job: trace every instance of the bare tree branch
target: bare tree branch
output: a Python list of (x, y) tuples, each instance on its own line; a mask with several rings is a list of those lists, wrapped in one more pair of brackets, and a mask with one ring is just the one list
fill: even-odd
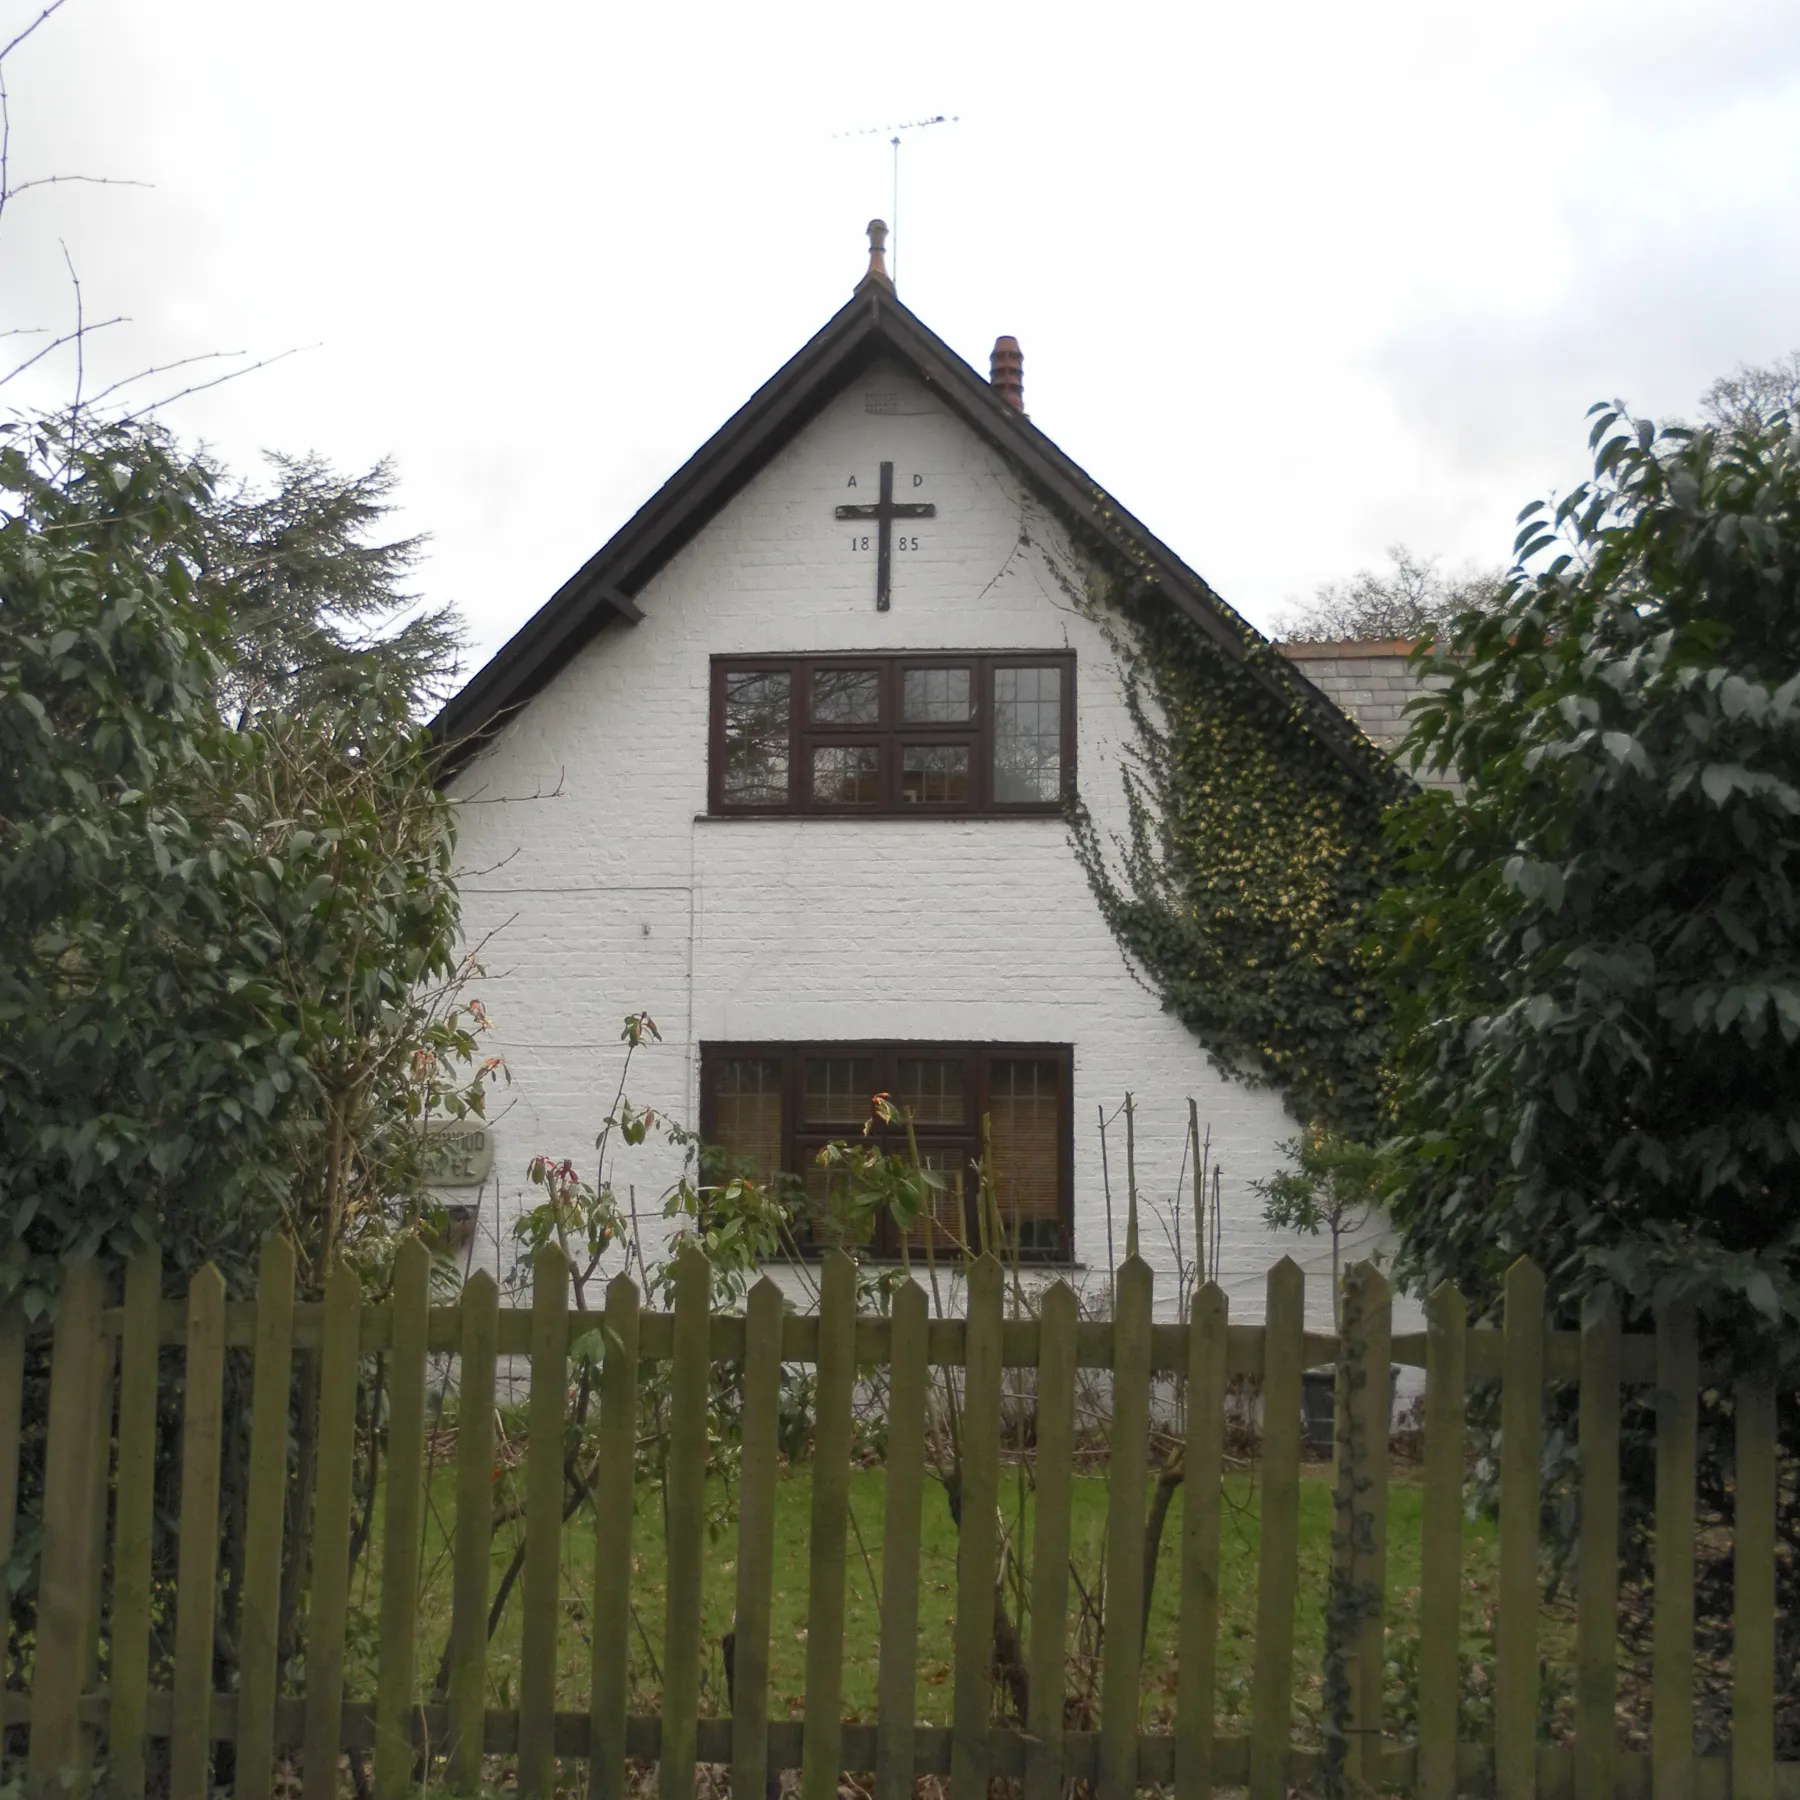
[[(4, 61), (64, 5), (64, 0), (50, 0), (27, 26), (0, 48), (0, 216), (11, 198), (29, 189), (66, 183), (147, 187), (153, 184), (131, 179), (75, 174), (52, 174), (13, 185), (10, 176), (10, 98), (4, 75)], [(66, 241), (59, 240), (75, 296), (76, 323), (73, 332), (59, 334), (33, 355), (0, 377), (2, 387), (56, 350), (73, 342), (77, 354), (74, 398), (70, 413), (73, 421), (82, 407), (85, 375), (85, 338), (88, 332), (126, 321), (123, 314), (91, 326), (85, 320), (85, 306), (81, 283)], [(36, 335), (47, 328), (18, 328), (0, 332), (0, 336)]]
[(5, 82), (3, 64), (0, 64), (0, 214), (3, 214), (8, 192), (10, 143), (10, 102)]
[(296, 346), (223, 374), (211, 381), (194, 384), (151, 403), (133, 413), (125, 415), (115, 423), (130, 424), (167, 405), (196, 393), (203, 392), (244, 375), (276, 364), (290, 356), (321, 347), (316, 344), (307, 346)]
[(560, 768), (555, 788), (547, 792), (540, 785), (530, 795), (485, 795), (480, 789), (471, 795), (454, 797), (452, 803), (458, 806), (522, 803), (563, 797), (566, 768)]
[(58, 239), (74, 290), (76, 309), (76, 329), (71, 335), (76, 347), (76, 374), (72, 416), (78, 415), (81, 405), (85, 366), (84, 338), (86, 334), (84, 318), (83, 299), (80, 281), (65, 241)]
[(0, 378), (0, 387), (2, 387), (56, 349), (80, 337), (120, 323), (130, 322), (128, 316), (120, 315), (91, 325), (83, 325), (73, 332), (61, 334), (25, 361)]
[(64, 4), (64, 0), (51, 0), (50, 4), (44, 7), (37, 17), (0, 50), (0, 63), (25, 41), (52, 15)]
[(10, 117), (9, 99), (4, 80), (3, 69), (4, 59), (34, 33), (65, 1), (52, 0), (35, 19), (13, 38), (0, 52), (0, 214), (12, 192), (9, 187)]
[(247, 356), (249, 351), (213, 351), (176, 359), (164, 364), (149, 367), (115, 381), (94, 395), (90, 404), (97, 405), (123, 387), (159, 374), (204, 361)]
[(6, 189), (6, 198), (10, 199), (30, 189), (62, 183), (79, 183), (91, 185), (114, 185), (148, 189), (154, 187), (154, 183), (127, 178), (101, 177), (77, 174), (59, 174), (33, 178)]

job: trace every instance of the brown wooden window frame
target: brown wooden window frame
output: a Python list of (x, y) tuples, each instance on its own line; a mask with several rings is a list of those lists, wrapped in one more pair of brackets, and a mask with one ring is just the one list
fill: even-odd
[[(898, 1064), (903, 1060), (960, 1060), (964, 1066), (964, 1117), (952, 1126), (915, 1121), (914, 1132), (922, 1156), (950, 1148), (965, 1154), (971, 1165), (978, 1157), (982, 1117), (991, 1111), (992, 1065), (1011, 1062), (1049, 1062), (1056, 1066), (1058, 1116), (1057, 1203), (1053, 1243), (1025, 1242), (1017, 1246), (1021, 1261), (1062, 1265), (1073, 1261), (1073, 1046), (1069, 1044), (867, 1040), (709, 1041), (700, 1045), (700, 1135), (706, 1145), (718, 1148), (718, 1082), (722, 1064), (733, 1061), (780, 1061), (782, 1173), (802, 1182), (822, 1145), (834, 1140), (860, 1144), (873, 1093), (898, 1094)], [(804, 1087), (808, 1060), (868, 1058), (873, 1064), (869, 1094), (861, 1096), (857, 1116), (825, 1122), (804, 1119)], [(863, 1253), (880, 1258), (898, 1258), (901, 1248), (892, 1222), (884, 1219)], [(970, 1246), (978, 1243), (975, 1178), (971, 1168), (964, 1181), (963, 1235)], [(906, 1150), (905, 1128), (873, 1124), (869, 1136), (887, 1149)], [(803, 1255), (820, 1255), (830, 1247), (830, 1237), (801, 1227), (796, 1246)], [(1013, 1223), (1002, 1210), (1010, 1258)], [(709, 1178), (738, 1171), (728, 1167)], [(923, 1254), (915, 1242), (915, 1261)]]
[[(736, 654), (711, 658), (707, 813), (723, 817), (901, 817), (954, 819), (1060, 815), (1075, 790), (1076, 714), (1075, 655), (1065, 651), (827, 653), (766, 656)], [(999, 670), (1056, 668), (1061, 685), (1060, 792), (1052, 801), (1003, 802), (994, 797), (995, 676)], [(780, 803), (728, 802), (723, 792), (727, 679), (733, 673), (785, 673), (789, 679), (787, 796)], [(962, 802), (906, 802), (902, 797), (904, 748), (921, 745), (968, 746), (972, 758), (968, 798)], [(970, 669), (973, 717), (966, 723), (906, 723), (901, 716), (905, 674), (911, 670)], [(810, 719), (813, 677), (818, 672), (873, 670), (879, 674), (879, 722), (867, 725), (817, 724)], [(844, 804), (815, 798), (812, 791), (813, 750), (840, 747), (876, 747), (880, 758), (877, 796), (872, 802)]]

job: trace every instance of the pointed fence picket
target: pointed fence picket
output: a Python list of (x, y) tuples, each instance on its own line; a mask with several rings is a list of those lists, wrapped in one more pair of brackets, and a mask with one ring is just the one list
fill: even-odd
[(460, 1352), (456, 1494), (449, 1694), (450, 1715), (449, 1774), (453, 1788), (470, 1793), (479, 1786), (484, 1738), (491, 1545), (491, 1500), (495, 1443), (494, 1414), (498, 1327), (498, 1288), (492, 1277), (483, 1270), (470, 1279), (463, 1292)]
[(1024, 1800), (1057, 1800), (1062, 1791), (1064, 1758), (1063, 1697), (1072, 1507), (1077, 1300), (1070, 1286), (1059, 1281), (1044, 1296), (1039, 1314), (1042, 1324), (1037, 1367), (1038, 1457), (1032, 1580), (1033, 1606), (1028, 1670), (1030, 1699)]
[(992, 1634), (999, 1551), (997, 1514), (1002, 1385), (1002, 1294), (1005, 1273), (992, 1252), (977, 1259), (969, 1273), (961, 1432), (962, 1476), (957, 1522), (957, 1597), (954, 1639), (953, 1712), (950, 1784), (950, 1800), (986, 1800), (989, 1779), (988, 1728), (991, 1709)]
[(172, 1800), (206, 1800), (210, 1790), (211, 1731), (219, 1537), (218, 1529), (223, 1417), (225, 1285), (217, 1270), (208, 1264), (189, 1287), (182, 1421), (180, 1545), (177, 1579), (170, 1780)]
[(1655, 1541), (1652, 1700), (1652, 1800), (1694, 1800), (1694, 1748), (1691, 1709), (1694, 1675), (1695, 1504), (1698, 1365), (1696, 1324), (1692, 1302), (1679, 1301), (1664, 1310), (1657, 1322), (1655, 1510), (1660, 1527)]
[[(926, 1361), (928, 1316), (923, 1289), (910, 1284), (895, 1297), (889, 1371), (887, 1470), (884, 1525), (878, 1688), (876, 1800), (910, 1800), (914, 1785), (914, 1732), (920, 1549), (928, 1370)], [(742, 1631), (747, 1610), (741, 1585), (737, 1628)]]
[(1294, 1612), (1298, 1589), (1302, 1377), (1304, 1358), (1304, 1276), (1292, 1259), (1284, 1258), (1269, 1271), (1263, 1335), (1263, 1444), (1262, 1503), (1259, 1524), (1256, 1638), (1252, 1676), (1249, 1775), (1250, 1800), (1281, 1800), (1286, 1791), (1293, 1704)]
[(1534, 1264), (1522, 1259), (1507, 1272), (1504, 1301), (1500, 1462), (1499, 1579), (1494, 1665), (1495, 1781), (1498, 1800), (1535, 1800), (1538, 1702), (1539, 1527), (1544, 1349), (1544, 1280)]
[(636, 1430), (640, 1376), (641, 1321), (638, 1289), (622, 1274), (609, 1283), (604, 1317), (605, 1353), (600, 1382), (601, 1405), (594, 1479), (594, 1557), (589, 1732), (589, 1781), (594, 1800), (625, 1800), (629, 1686), (629, 1642), (632, 1625), (630, 1594), (637, 1461)]
[(118, 1417), (112, 1608), (109, 1663), (110, 1782), (121, 1800), (139, 1800), (145, 1789), (145, 1737), (151, 1627), (154, 1476), (157, 1428), (161, 1278), (161, 1255), (150, 1245), (137, 1253), (126, 1273)]
[(1099, 1800), (1128, 1800), (1136, 1785), (1144, 1592), (1143, 1553), (1148, 1462), (1153, 1272), (1135, 1252), (1120, 1267), (1117, 1274), (1112, 1382), (1112, 1437), (1106, 1537), (1107, 1570), (1101, 1698)]
[(93, 1550), (88, 1516), (103, 1473), (94, 1466), (94, 1419), (102, 1404), (102, 1289), (98, 1270), (90, 1263), (73, 1266), (65, 1279), (54, 1334), (43, 1465), (42, 1536), (38, 1582), (34, 1679), (30, 1699), (27, 1785), (34, 1798), (59, 1793), (67, 1777), (79, 1782), (92, 1762), (92, 1733), (81, 1718), (79, 1699), (93, 1680), (98, 1621), (89, 1610)]
[(1461, 1689), (1461, 1649), (1462, 1527), (1464, 1507), (1467, 1306), (1454, 1284), (1445, 1282), (1432, 1291), (1427, 1306), (1426, 1391), (1420, 1571), (1419, 1668), (1417, 1792), (1421, 1800), (1448, 1800), (1456, 1790), (1457, 1728)]
[(376, 1800), (403, 1800), (412, 1790), (413, 1726), (417, 1663), (417, 1596), (421, 1554), (430, 1253), (416, 1238), (403, 1246), (395, 1262), (391, 1347), (386, 1359), (387, 1446), (374, 1758)]
[(1370, 1264), (1357, 1264), (1346, 1275), (1341, 1301), (1342, 1323), (1336, 1373), (1338, 1414), (1333, 1543), (1335, 1603), (1327, 1608), (1327, 1646), (1342, 1653), (1348, 1704), (1347, 1742), (1343, 1745), (1345, 1774), (1372, 1787), (1379, 1781), (1382, 1742), (1382, 1689), (1385, 1672), (1384, 1613), (1386, 1593), (1387, 1472), (1391, 1414), (1388, 1378), (1391, 1327), (1388, 1285)]
[(362, 1307), (355, 1272), (342, 1264), (326, 1281), (317, 1382), (318, 1451), (314, 1484), (310, 1598), (306, 1643), (307, 1674), (304, 1727), (303, 1800), (335, 1800), (338, 1758), (343, 1732), (345, 1644), (347, 1626), (354, 1442)]
[(526, 1471), (526, 1538), (522, 1603), (523, 1620), (519, 1675), (519, 1750), (517, 1784), (520, 1794), (549, 1797), (554, 1789), (554, 1722), (556, 1694), (559, 1574), (564, 1492), (564, 1420), (567, 1392), (569, 1266), (559, 1246), (550, 1243), (540, 1251), (534, 1262), (531, 1319), (531, 1365), (534, 1377), (530, 1390)]
[(835, 1800), (841, 1769), (841, 1703), (849, 1489), (849, 1460), (853, 1428), (855, 1277), (851, 1259), (841, 1249), (826, 1256), (821, 1282), (812, 1495), (805, 1693), (819, 1696), (818, 1717), (810, 1720), (805, 1739), (801, 1786), (802, 1800)]
[[(739, 1518), (735, 1617), (729, 1640), (729, 1698), (732, 1721), (732, 1791), (756, 1797), (767, 1783), (768, 1698), (776, 1516), (783, 1296), (776, 1282), (764, 1276), (747, 1296), (741, 1451), (738, 1499)], [(923, 1313), (919, 1313), (918, 1356), (906, 1356), (897, 1332), (889, 1431), (922, 1456)], [(888, 1546), (894, 1551), (899, 1535), (890, 1523)], [(907, 1761), (907, 1790), (910, 1794), (910, 1754)], [(890, 1638), (884, 1621), (884, 1655)]]
[[(49, 1344), (16, 1311), (0, 1310), (0, 1572), (20, 1537), (20, 1494), (36, 1495), (35, 1638), (28, 1691), (0, 1695), (0, 1725), (24, 1739), (30, 1800), (79, 1791), (102, 1766), (109, 1793), (141, 1797), (154, 1745), (172, 1796), (204, 1796), (223, 1778), (215, 1748), (234, 1743), (233, 1790), (261, 1800), (297, 1771), (306, 1800), (337, 1800), (344, 1749), (370, 1752), (382, 1800), (443, 1776), (459, 1792), (490, 1784), (509, 1755), (519, 1793), (546, 1797), (585, 1774), (595, 1800), (641, 1791), (634, 1765), (657, 1761), (661, 1800), (697, 1793), (700, 1764), (729, 1764), (732, 1793), (761, 1800), (794, 1768), (805, 1800), (835, 1800), (844, 1771), (871, 1770), (876, 1800), (910, 1800), (918, 1775), (947, 1776), (951, 1800), (986, 1800), (994, 1776), (1021, 1780), (1023, 1800), (1061, 1800), (1072, 1781), (1109, 1800), (1155, 1785), (1191, 1800), (1228, 1785), (1273, 1800), (1318, 1776), (1320, 1755), (1295, 1743), (1302, 1369), (1335, 1362), (1342, 1404), (1335, 1480), (1337, 1588), (1327, 1647), (1348, 1697), (1347, 1778), (1436, 1800), (1477, 1792), (1505, 1800), (1763, 1800), (1800, 1795), (1800, 1766), (1775, 1761), (1776, 1374), (1753, 1370), (1736, 1385), (1732, 1740), (1728, 1757), (1698, 1755), (1694, 1742), (1696, 1423), (1703, 1382), (1692, 1309), (1666, 1308), (1652, 1335), (1621, 1332), (1616, 1305), (1597, 1295), (1576, 1331), (1547, 1330), (1542, 1275), (1527, 1261), (1508, 1273), (1503, 1328), (1470, 1327), (1464, 1298), (1448, 1284), (1431, 1295), (1424, 1334), (1394, 1335), (1386, 1280), (1362, 1265), (1345, 1280), (1341, 1334), (1306, 1334), (1302, 1273), (1289, 1261), (1270, 1271), (1263, 1325), (1232, 1325), (1219, 1288), (1201, 1287), (1185, 1321), (1156, 1323), (1153, 1273), (1135, 1256), (1118, 1269), (1111, 1322), (1084, 1321), (1066, 1283), (1042, 1289), (1032, 1317), (1006, 1317), (1007, 1271), (991, 1252), (968, 1266), (963, 1318), (933, 1318), (925, 1288), (903, 1282), (882, 1316), (857, 1315), (855, 1265), (840, 1251), (824, 1259), (818, 1314), (796, 1314), (766, 1277), (737, 1314), (715, 1310), (710, 1268), (691, 1247), (676, 1260), (673, 1313), (644, 1312), (636, 1285), (619, 1276), (575, 1344), (568, 1262), (556, 1247), (538, 1255), (529, 1309), (504, 1308), (485, 1274), (434, 1308), (424, 1246), (402, 1248), (388, 1299), (366, 1303), (350, 1271), (333, 1272), (321, 1301), (296, 1301), (293, 1252), (269, 1245), (254, 1302), (232, 1302), (210, 1267), (170, 1302), (156, 1251), (135, 1258), (113, 1308), (92, 1264), (70, 1270)], [(1539, 1743), (1539, 1452), (1547, 1385), (1578, 1382), (1579, 1542), (1572, 1744)], [(1619, 1747), (1617, 1624), (1621, 1407), (1629, 1394), (1655, 1407), (1657, 1536), (1651, 1755)], [(1383, 1714), (1390, 1360), (1425, 1367), (1416, 1747)], [(1497, 1381), (1502, 1428), (1493, 1743), (1460, 1742), (1465, 1404), (1476, 1383)], [(1261, 1384), (1256, 1617), (1246, 1735), (1220, 1733), (1216, 1687), (1227, 1385), (1241, 1375)], [(796, 1364), (816, 1376), (804, 1718), (772, 1717), (771, 1654), (783, 1370)], [(1111, 1410), (1098, 1729), (1072, 1728), (1065, 1714), (1078, 1382), (1096, 1370)], [(875, 1719), (843, 1719), (853, 1409), (859, 1392), (887, 1406)], [(497, 1369), (502, 1356), (529, 1360), (519, 1678), (512, 1707), (489, 1704)], [(948, 1426), (961, 1449), (951, 1725), (917, 1723), (918, 1640), (928, 1439)], [(1173, 1729), (1145, 1731), (1141, 1705), (1149, 1442), (1183, 1422)], [(733, 1618), (720, 1645), (725, 1692), (710, 1688), (705, 1606), (713, 1410), (728, 1380), (741, 1389)], [(353, 1521), (353, 1450), (379, 1394), (381, 1582), (373, 1675), (347, 1690)], [(1035, 1480), (1014, 1598), (999, 1593), (1004, 1375), (1011, 1368), (1035, 1384)], [(159, 1366), (183, 1365), (176, 1581), (152, 1571)], [(302, 1636), (283, 1645), (284, 1561), (301, 1525), (289, 1476), (290, 1409), (299, 1402), (317, 1422)], [(421, 1687), (421, 1542), (437, 1523), (452, 1561), (444, 1691)], [(635, 1663), (634, 1551), (646, 1531), (662, 1536), (668, 1565), (653, 1695)], [(221, 1606), (221, 1444), (248, 1426), (241, 1585)], [(426, 1371), (434, 1352), (459, 1356), (455, 1468), (430, 1487)], [(639, 1509), (640, 1402), (647, 1381), (666, 1383), (665, 1506)], [(556, 1704), (571, 1611), (592, 1645), (585, 1711)], [(591, 1511), (592, 1591), (566, 1590), (566, 1529)], [(569, 1385), (592, 1355), (598, 1414), (576, 1462)], [(997, 1682), (996, 1620), (1016, 1601), (1021, 1665)], [(223, 1387), (232, 1356), (249, 1369), (247, 1419), (227, 1418)], [(43, 1435), (26, 1442), (25, 1397), (48, 1363)], [(215, 1650), (232, 1632), (238, 1680), (217, 1692)], [(283, 1695), (295, 1647), (304, 1650), (304, 1696)]]
[(1196, 1294), (1191, 1308), (1183, 1477), (1186, 1490), (1182, 1541), (1175, 1746), (1175, 1800), (1201, 1800), (1213, 1787), (1213, 1750), (1217, 1650), (1225, 1406), (1228, 1378), (1228, 1299), (1221, 1288), (1208, 1282)]
[[(675, 1278), (675, 1325), (666, 1506), (667, 1566), (659, 1786), (662, 1800), (692, 1794), (696, 1759), (702, 1655), (701, 1620), (705, 1540), (705, 1497), (710, 1371), (711, 1270), (703, 1254), (690, 1243), (677, 1258)], [(843, 1406), (848, 1437), (849, 1397)], [(842, 1461), (848, 1466), (847, 1440)]]
[(1578, 1438), (1581, 1507), (1577, 1581), (1575, 1800), (1610, 1800), (1617, 1780), (1617, 1608), (1618, 1592), (1620, 1384), (1621, 1332), (1616, 1303), (1609, 1291), (1589, 1296), (1581, 1327)]
[(295, 1261), (292, 1245), (273, 1237), (265, 1246), (259, 1270), (243, 1588), (238, 1635), (240, 1657), (234, 1793), (261, 1796), (270, 1792), (274, 1771), (274, 1722), (279, 1683), (279, 1618), (292, 1362), (292, 1325)]
[(1776, 1388), (1773, 1369), (1763, 1368), (1741, 1379), (1736, 1388), (1736, 1479), (1734, 1537), (1733, 1711), (1731, 1777), (1733, 1800), (1774, 1800), (1776, 1785), (1774, 1730), (1776, 1586)]

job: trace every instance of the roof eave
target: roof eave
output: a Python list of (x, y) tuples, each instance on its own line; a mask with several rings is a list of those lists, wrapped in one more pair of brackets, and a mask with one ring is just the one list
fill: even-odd
[(805, 403), (824, 394), (867, 344), (864, 316), (878, 308), (861, 290), (683, 464), (593, 556), (569, 577), (484, 666), (441, 709), (428, 727), (445, 773), (459, 765), (543, 684), (550, 663), (559, 663), (622, 611), (610, 596), (626, 600), (640, 619), (633, 596), (693, 531), (734, 493), (772, 447), (769, 440), (793, 435), (816, 408)]

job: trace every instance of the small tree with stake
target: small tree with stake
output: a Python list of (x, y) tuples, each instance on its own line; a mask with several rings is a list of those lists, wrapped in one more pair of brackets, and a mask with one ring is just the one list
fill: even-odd
[(1272, 1231), (1296, 1231), (1308, 1235), (1329, 1234), (1334, 1323), (1341, 1319), (1340, 1277), (1342, 1241), (1365, 1225), (1378, 1203), (1382, 1175), (1380, 1150), (1314, 1123), (1302, 1136), (1279, 1146), (1292, 1163), (1272, 1177), (1251, 1183), (1263, 1202), (1262, 1221)]

